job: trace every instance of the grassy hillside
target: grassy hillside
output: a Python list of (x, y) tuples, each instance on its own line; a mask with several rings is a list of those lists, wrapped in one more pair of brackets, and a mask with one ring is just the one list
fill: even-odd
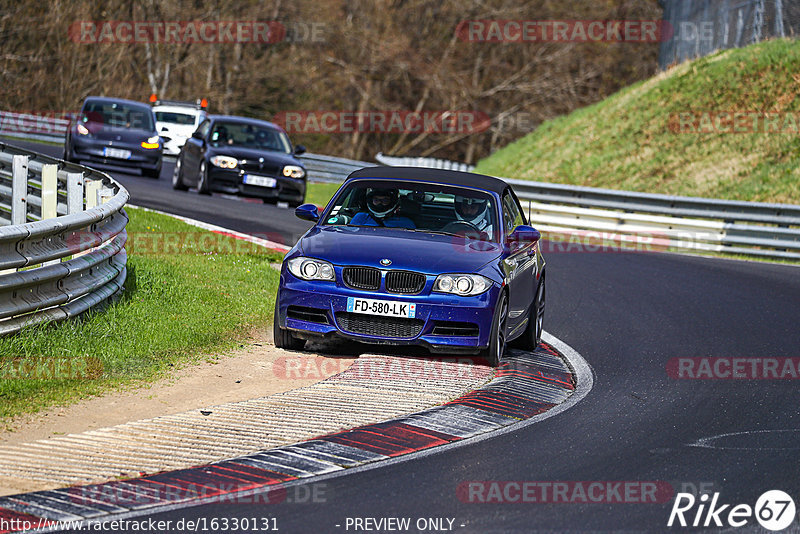
[[(781, 40), (761, 43), (741, 49), (728, 50), (682, 65), (625, 89), (598, 103), (541, 125), (531, 133), (478, 163), (477, 172), (515, 178), (649, 192), (769, 202), (800, 203), (800, 41)], [(748, 118), (736, 126), (724, 120), (717, 126), (707, 121), (709, 117), (719, 117), (718, 112), (768, 112), (785, 133), (729, 133), (725, 130), (749, 129)], [(679, 123), (681, 113), (698, 120)], [(692, 128), (702, 133), (684, 133)]]

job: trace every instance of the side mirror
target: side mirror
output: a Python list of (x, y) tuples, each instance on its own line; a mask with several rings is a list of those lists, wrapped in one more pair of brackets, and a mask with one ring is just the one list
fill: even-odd
[(320, 216), (317, 206), (309, 203), (301, 205), (295, 209), (295, 214), (299, 219), (307, 220), (312, 222), (316, 222), (319, 220)]
[(199, 130), (195, 130), (192, 134), (192, 136), (193, 138), (202, 140), (203, 138), (203, 136)]
[(298, 145), (295, 147), (294, 154), (297, 155), (301, 155), (305, 153), (307, 149), (306, 148), (304, 145)]
[(541, 233), (533, 227), (528, 225), (519, 225), (513, 229), (512, 233), (508, 236), (509, 245), (513, 248), (520, 248), (538, 242), (541, 237)]
[(163, 132), (169, 131), (167, 126), (162, 126), (161, 129), (162, 133)]

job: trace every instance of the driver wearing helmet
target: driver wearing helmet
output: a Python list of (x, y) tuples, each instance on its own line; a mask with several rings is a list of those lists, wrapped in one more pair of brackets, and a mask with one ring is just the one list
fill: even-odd
[(456, 215), (460, 221), (464, 221), (482, 232), (491, 233), (489, 217), (487, 217), (488, 200), (480, 198), (467, 197), (456, 195), (454, 199), (454, 204)]
[(397, 215), (397, 211), (399, 207), (399, 194), (397, 189), (393, 188), (368, 188), (366, 194), (366, 199), (367, 211), (358, 212), (348, 224), (356, 226), (379, 226), (400, 228), (415, 229), (415, 225), (413, 221), (407, 217)]

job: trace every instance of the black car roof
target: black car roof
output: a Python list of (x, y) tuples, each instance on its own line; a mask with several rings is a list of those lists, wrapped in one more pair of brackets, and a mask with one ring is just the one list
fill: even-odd
[(149, 105), (145, 103), (126, 99), (110, 97), (98, 96), (88, 96), (83, 100), (83, 105), (89, 101), (93, 101), (113, 103), (123, 103), (127, 105), (130, 105), (147, 109), (151, 109)]
[(228, 122), (232, 122), (256, 124), (269, 127), (281, 131), (283, 131), (281, 127), (271, 122), (259, 119), (238, 116), (222, 115), (210, 115), (207, 117), (213, 121), (222, 120)]
[(498, 178), (474, 173), (433, 168), (411, 167), (378, 166), (363, 168), (352, 172), (346, 180), (361, 178), (376, 178), (410, 180), (416, 180), (477, 188), (502, 194), (508, 186), (504, 181)]

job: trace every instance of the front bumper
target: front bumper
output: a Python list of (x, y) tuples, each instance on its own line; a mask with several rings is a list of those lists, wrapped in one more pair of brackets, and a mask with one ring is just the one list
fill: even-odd
[[(116, 142), (112, 146), (109, 141), (95, 139), (87, 136), (71, 136), (72, 156), (76, 160), (116, 166), (131, 167), (153, 170), (161, 168), (162, 149), (146, 149), (137, 144)], [(103, 151), (105, 147), (127, 150), (131, 153), (130, 159), (124, 159), (105, 156)]]
[(304, 202), (306, 190), (306, 179), (296, 179), (272, 175), (266, 173), (250, 172), (258, 175), (275, 178), (277, 183), (275, 187), (264, 187), (242, 183), (245, 172), (238, 169), (223, 169), (208, 163), (210, 186), (213, 191), (255, 198), (272, 199), (289, 202)]
[[(361, 342), (390, 345), (416, 345), (426, 347), (432, 352), (464, 353), (475, 354), (488, 346), (496, 302), (501, 290), (496, 284), (485, 293), (472, 297), (464, 297), (430, 292), (434, 276), (429, 278), (424, 290), (419, 295), (403, 295), (377, 291), (364, 291), (351, 289), (338, 282), (303, 281), (288, 273), (284, 267), (282, 272), (278, 301), (279, 324), (301, 338), (337, 337)], [(358, 297), (416, 304), (416, 327), (406, 329), (402, 337), (366, 333), (361, 329), (351, 327), (353, 316), (362, 324), (381, 326), (388, 321), (380, 316), (347, 313), (347, 297)], [(337, 281), (342, 279), (337, 267)]]

